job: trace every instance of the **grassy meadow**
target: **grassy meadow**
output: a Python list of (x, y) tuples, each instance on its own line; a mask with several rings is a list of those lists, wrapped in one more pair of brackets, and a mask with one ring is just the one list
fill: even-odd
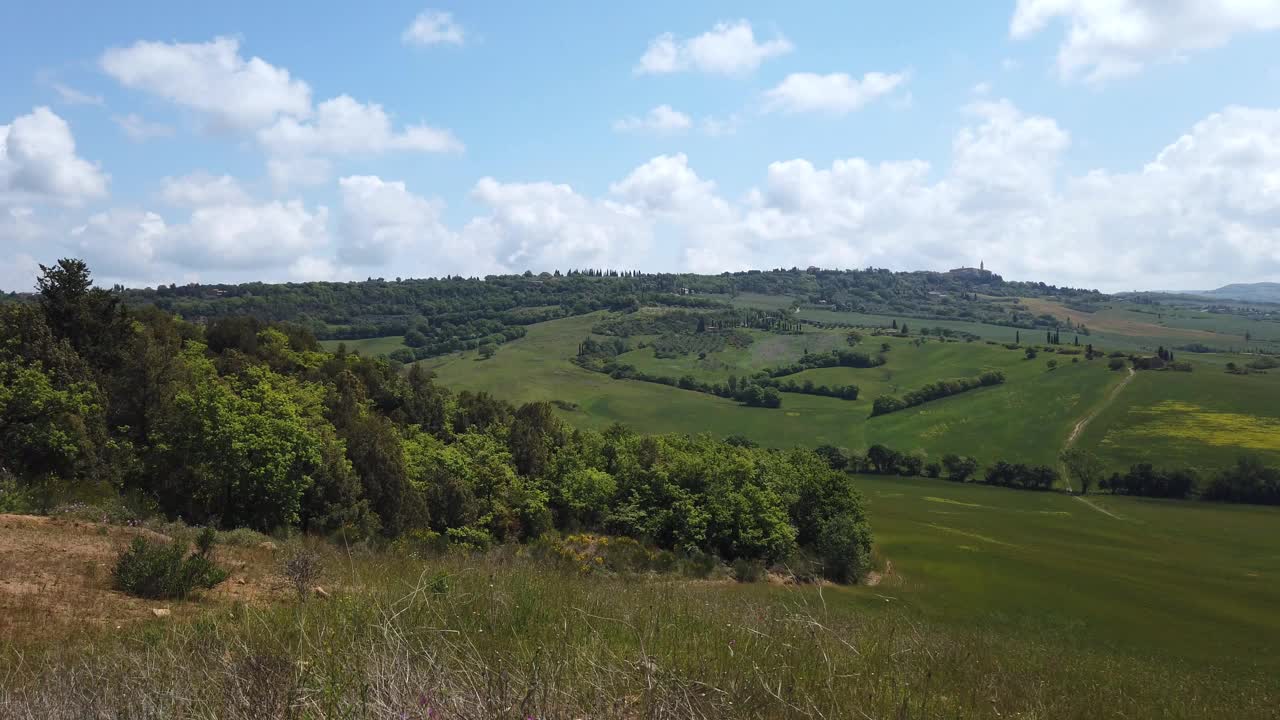
[(405, 347), (403, 335), (347, 340), (324, 340), (319, 342), (326, 351), (335, 352), (340, 345), (344, 344), (349, 352), (357, 352), (367, 356), (384, 355)]
[(71, 638), (42, 644), (14, 637), (0, 641), (0, 715), (16, 718), (140, 717), (603, 718), (845, 718), (1273, 718), (1279, 693), (1280, 561), (1272, 543), (1280, 509), (1095, 497), (1108, 516), (1074, 497), (920, 479), (858, 478), (876, 534), (880, 571), (867, 585), (842, 587), (609, 574), (541, 555), (535, 547), (504, 547), (483, 555), (433, 555), (321, 546), (328, 599), (234, 602), (200, 599), (180, 603), (173, 617), (96, 630), (87, 625)]
[[(1012, 490), (918, 478), (863, 477), (860, 481), (880, 553), (892, 562), (895, 577), (876, 589), (931, 621), (1001, 630), (1027, 638), (1164, 663), (1198, 673), (1214, 668), (1248, 676), (1280, 673), (1280, 617), (1272, 611), (1280, 602), (1280, 556), (1275, 551), (1275, 528), (1280, 519), (1280, 509), (1093, 495), (1088, 502), (1062, 494)], [(848, 590), (848, 602), (859, 603), (865, 590)]]
[(1206, 472), (1234, 462), (1243, 453), (1251, 453), (1272, 464), (1280, 461), (1280, 372), (1234, 375), (1223, 372), (1220, 355), (1205, 362), (1196, 357), (1193, 373), (1139, 373), (1120, 395), (1081, 433), (1080, 444), (1095, 451), (1111, 468), (1118, 470), (1138, 462), (1196, 468)]

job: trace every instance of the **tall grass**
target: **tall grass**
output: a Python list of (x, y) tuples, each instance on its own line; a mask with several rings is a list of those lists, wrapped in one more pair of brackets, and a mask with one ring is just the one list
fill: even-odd
[(781, 588), (619, 576), (591, 576), (554, 569), (511, 550), (480, 558), (452, 557), (424, 561), (380, 554), (333, 554), (325, 563), (344, 578), (330, 600), (212, 610), (188, 622), (156, 622), (75, 644), (22, 652), (11, 648), (0, 661), (0, 717), (11, 718), (702, 718), (1006, 718), (1265, 717), (1275, 706), (1274, 684), (1204, 675), (1182, 676), (1144, 664), (977, 631), (945, 630), (915, 621), (906, 613), (827, 609), (821, 587)]

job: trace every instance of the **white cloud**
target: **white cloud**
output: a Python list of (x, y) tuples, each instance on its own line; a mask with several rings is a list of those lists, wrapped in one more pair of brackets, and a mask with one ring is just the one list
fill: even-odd
[(101, 106), (105, 103), (102, 95), (92, 95), (61, 83), (54, 82), (52, 86), (64, 104), (73, 105), (92, 105)]
[(425, 10), (415, 17), (413, 23), (402, 33), (402, 43), (423, 46), (442, 44), (462, 45), (465, 40), (464, 30), (453, 18), (451, 13), (435, 10)]
[(170, 261), (185, 267), (247, 269), (286, 265), (300, 256), (328, 246), (328, 210), (322, 206), (310, 210), (297, 200), (285, 202), (275, 201), (257, 205), (223, 205), (200, 208), (193, 212), (187, 224), (174, 229), (172, 245), (168, 255)]
[(300, 121), (291, 117), (283, 117), (274, 124), (259, 131), (258, 138), (262, 145), (274, 154), (284, 155), (317, 153), (337, 155), (379, 153), (397, 150), (432, 152), (461, 152), (464, 147), (451, 132), (420, 124), (406, 127), (399, 131), (393, 129), (390, 117), (380, 105), (360, 103), (348, 96), (344, 95), (319, 103), (313, 119)]
[(860, 80), (842, 72), (823, 75), (812, 73), (794, 73), (787, 76), (779, 85), (765, 93), (766, 110), (792, 113), (811, 112), (823, 112), (841, 115), (857, 110), (901, 86), (907, 79), (906, 73), (892, 73), (868, 72)]
[[(437, 199), (429, 199), (411, 193), (403, 182), (385, 181), (375, 176), (349, 176), (339, 180), (342, 197), (342, 243), (338, 250), (339, 258), (345, 263), (358, 266), (384, 266), (396, 259), (438, 268), (447, 265), (449, 269), (432, 273), (442, 275), (458, 271), (457, 264), (439, 262), (440, 251), (447, 246), (459, 255), (454, 236), (443, 224), (440, 218), (445, 203)], [(414, 257), (405, 258), (405, 254), (415, 250)]]
[[(1132, 170), (1066, 174), (1062, 160), (1071, 147), (1072, 136), (1053, 119), (1025, 112), (1007, 100), (985, 98), (963, 109), (967, 124), (953, 136), (949, 160), (935, 165), (914, 159), (876, 163), (855, 156), (821, 164), (800, 157), (770, 163), (753, 190), (729, 199), (682, 154), (659, 155), (629, 171), (598, 197), (552, 182), (505, 183), (488, 177), (477, 182), (470, 197), (487, 209), (461, 226), (445, 222), (443, 202), (413, 193), (405, 184), (372, 176), (346, 176), (338, 183), (342, 209), (335, 227), (325, 207), (253, 200), (232, 177), (196, 174), (164, 181), (160, 194), (171, 207), (191, 210), (170, 216), (124, 208), (93, 215), (69, 233), (70, 221), (36, 214), (39, 210), (19, 203), (0, 208), (0, 265), (50, 257), (64, 247), (88, 259), (102, 277), (149, 282), (201, 275), (206, 280), (290, 279), (463, 274), (582, 267), (681, 269), (718, 272), (728, 269), (804, 266), (944, 269), (980, 260), (1007, 277), (1119, 289), (1136, 287), (1208, 287), (1230, 281), (1262, 280), (1280, 274), (1280, 110), (1230, 107), (1197, 123), (1143, 166)], [(10, 283), (15, 272), (0, 272), (0, 282)]]
[(73, 248), (106, 276), (148, 281), (190, 271), (213, 275), (235, 271), (251, 271), (253, 277), (279, 277), (278, 269), (287, 268), (301, 257), (327, 248), (329, 244), (327, 208), (307, 209), (300, 201), (276, 202), (214, 205), (195, 209), (184, 223), (169, 224), (158, 213), (126, 209), (115, 209), (93, 215), (70, 233)]
[[(102, 68), (124, 85), (137, 88), (210, 116), (216, 126), (251, 133), (266, 154), (268, 171), (278, 186), (317, 184), (329, 181), (331, 157), (399, 152), (461, 152), (465, 147), (450, 131), (419, 123), (396, 129), (388, 112), (378, 103), (361, 103), (344, 94), (313, 105), (309, 85), (259, 58), (242, 59), (238, 39), (222, 37), (199, 44), (140, 42), (128, 48), (108, 50), (101, 59)], [(134, 116), (118, 121), (130, 135), (154, 135), (162, 130)]]
[(217, 126), (244, 130), (266, 125), (282, 115), (305, 117), (311, 112), (311, 90), (305, 82), (292, 78), (288, 70), (274, 66), (257, 57), (246, 60), (239, 55), (240, 40), (229, 37), (219, 37), (207, 43), (168, 43), (140, 41), (129, 47), (108, 49), (101, 57), (100, 64), (104, 71), (123, 85), (150, 93), (210, 116)]
[(615, 122), (613, 126), (615, 131), (623, 132), (650, 131), (658, 133), (670, 133), (688, 130), (693, 124), (691, 118), (684, 113), (673, 109), (670, 105), (664, 104), (655, 107), (648, 111), (643, 117), (629, 116)]
[(155, 138), (170, 137), (174, 135), (173, 128), (162, 123), (154, 122), (148, 120), (135, 113), (130, 113), (122, 116), (117, 114), (111, 118), (129, 138), (135, 142), (142, 142)]
[(703, 133), (710, 137), (722, 137), (736, 134), (738, 128), (741, 122), (741, 117), (735, 113), (722, 118), (713, 116), (708, 116), (703, 118), (700, 123), (700, 128)]
[(1181, 59), (1191, 52), (1225, 45), (1235, 34), (1280, 29), (1280, 4), (1271, 0), (1019, 0), (1009, 26), (1013, 38), (1026, 38), (1043, 30), (1059, 18), (1069, 25), (1057, 56), (1057, 69), (1064, 79), (1084, 77), (1085, 81), (1096, 82), (1137, 73), (1148, 64)]
[(668, 219), (703, 222), (719, 222), (731, 217), (732, 213), (727, 203), (717, 196), (715, 182), (701, 179), (689, 166), (687, 155), (681, 154), (658, 156), (638, 167), (620, 181), (610, 186), (610, 193), (643, 212)]
[(736, 75), (754, 71), (765, 60), (788, 53), (794, 48), (788, 39), (781, 35), (764, 42), (757, 42), (751, 25), (746, 19), (733, 22), (719, 22), (709, 31), (686, 40), (679, 40), (671, 33), (664, 33), (654, 38), (634, 69), (635, 74), (661, 74), (692, 70), (715, 74)]
[(545, 182), (523, 183), (505, 183), (486, 177), (478, 182), (472, 192), (472, 198), (490, 207), (490, 215), (473, 219), (462, 231), (463, 242), (476, 248), (480, 257), (491, 256), (500, 267), (513, 270), (527, 268), (541, 269), (599, 267), (630, 267), (643, 260), (652, 241), (651, 225), (639, 210), (625, 204), (585, 197), (567, 185)]
[[(18, 252), (10, 257), (5, 257), (4, 262), (0, 264), (0, 290), (26, 292), (35, 290), (35, 280), (39, 274), (39, 268), (38, 261), (28, 253)], [(0, 228), (0, 233), (4, 232)]]
[(291, 117), (280, 118), (276, 123), (259, 131), (256, 138), (269, 155), (269, 172), (279, 185), (313, 184), (326, 181), (329, 167), (323, 156), (373, 155), (397, 151), (431, 152), (435, 153), (462, 152), (465, 146), (450, 132), (423, 124), (407, 126), (398, 131), (393, 128), (391, 118), (380, 105), (360, 103), (344, 95), (320, 103), (311, 120), (300, 121)]
[(250, 200), (248, 195), (237, 180), (229, 175), (214, 176), (202, 171), (177, 178), (167, 177), (161, 181), (161, 194), (166, 203), (175, 207), (192, 208), (216, 205), (248, 205)]
[(25, 197), (77, 205), (85, 200), (106, 195), (108, 178), (98, 167), (77, 155), (75, 140), (67, 123), (47, 107), (37, 107), (29, 114), (17, 117), (8, 125), (0, 125), (0, 200), (5, 196)]
[(170, 230), (161, 216), (152, 212), (121, 208), (117, 208), (92, 215), (82, 224), (72, 228), (68, 234), (70, 249), (75, 255), (86, 259), (98, 277), (131, 278), (143, 278), (164, 252)]

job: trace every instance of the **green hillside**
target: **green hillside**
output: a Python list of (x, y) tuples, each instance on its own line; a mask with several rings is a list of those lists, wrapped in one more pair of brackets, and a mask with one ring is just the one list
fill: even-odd
[[(459, 389), (484, 390), (509, 401), (560, 400), (578, 406), (561, 414), (578, 426), (602, 428), (619, 421), (641, 431), (709, 432), (719, 436), (742, 435), (768, 447), (830, 444), (860, 451), (876, 442), (908, 450), (919, 448), (936, 457), (949, 451), (972, 455), (986, 462), (1006, 457), (1050, 465), (1077, 419), (1098, 404), (1121, 375), (1107, 370), (1103, 360), (1071, 363), (1071, 357), (1046, 354), (1028, 361), (1021, 351), (983, 343), (929, 341), (917, 346), (915, 339), (868, 336), (858, 348), (890, 345), (885, 366), (867, 369), (837, 367), (808, 370), (793, 376), (800, 381), (857, 384), (863, 391), (857, 402), (785, 392), (782, 409), (745, 408), (730, 400), (656, 384), (612, 378), (582, 369), (570, 362), (577, 346), (603, 314), (547, 322), (530, 326), (525, 337), (507, 344), (491, 359), (482, 360), (473, 351), (426, 363), (445, 385)], [(672, 375), (688, 374), (712, 381), (797, 360), (807, 348), (814, 352), (845, 345), (844, 331), (817, 331), (796, 335), (754, 334), (760, 338), (747, 349), (664, 360), (655, 359), (650, 348), (634, 350), (621, 356), (645, 369)], [(1007, 383), (871, 419), (871, 402), (877, 395), (909, 389), (943, 378), (971, 376), (989, 368), (1006, 372)], [(1060, 362), (1056, 370), (1047, 369), (1048, 358)], [(1020, 418), (1018, 423), (1007, 422), (1011, 414)]]

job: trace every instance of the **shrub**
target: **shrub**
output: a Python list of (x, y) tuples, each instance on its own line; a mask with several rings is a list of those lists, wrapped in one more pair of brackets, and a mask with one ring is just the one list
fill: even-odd
[(1280, 368), (1280, 360), (1270, 357), (1261, 357), (1246, 364), (1248, 368), (1256, 370), (1263, 370)]
[(199, 589), (212, 589), (228, 577), (227, 571), (214, 564), (206, 552), (187, 555), (186, 545), (178, 542), (154, 542), (138, 536), (128, 548), (120, 554), (113, 570), (113, 585), (118, 590), (147, 599), (182, 599)]
[(35, 504), (26, 491), (19, 487), (16, 477), (0, 466), (0, 513), (22, 513), (31, 512)]
[(319, 580), (323, 572), (323, 563), (319, 553), (315, 550), (299, 544), (290, 552), (286, 556), (281, 563), (281, 573), (293, 588), (300, 602), (305, 600), (309, 589)]
[(1125, 366), (1125, 359), (1118, 357), (1114, 357), (1109, 360), (1108, 365), (1109, 369), (1113, 371), (1123, 369)]

